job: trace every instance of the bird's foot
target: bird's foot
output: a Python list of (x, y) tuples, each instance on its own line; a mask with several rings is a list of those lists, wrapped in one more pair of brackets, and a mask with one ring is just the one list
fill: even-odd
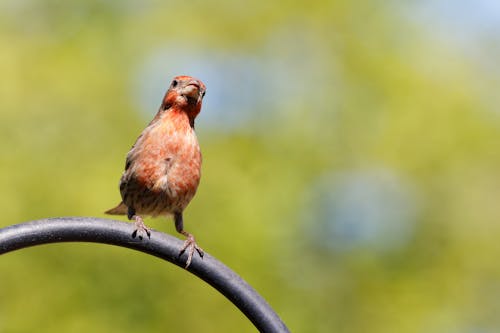
[(183, 253), (187, 251), (188, 258), (187, 259), (185, 268), (187, 269), (189, 266), (192, 260), (193, 255), (195, 250), (196, 250), (202, 259), (204, 255), (204, 251), (198, 246), (195, 240), (194, 236), (188, 233), (186, 241), (184, 243), (183, 247), (180, 249), (179, 256), (183, 254)]
[(136, 238), (137, 236), (141, 241), (147, 235), (148, 239), (149, 237), (150, 239), (151, 233), (150, 229), (146, 226), (143, 220), (140, 216), (136, 215), (133, 216), (133, 217), (135, 221), (134, 225), (135, 229), (132, 233), (132, 238)]

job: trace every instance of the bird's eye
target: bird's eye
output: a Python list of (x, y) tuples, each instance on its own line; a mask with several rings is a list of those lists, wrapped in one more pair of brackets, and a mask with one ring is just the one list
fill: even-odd
[(173, 80), (171, 85), (174, 89), (178, 84), (178, 81), (177, 80)]
[(202, 95), (201, 97), (204, 98), (206, 91), (204, 91), (203, 90)]

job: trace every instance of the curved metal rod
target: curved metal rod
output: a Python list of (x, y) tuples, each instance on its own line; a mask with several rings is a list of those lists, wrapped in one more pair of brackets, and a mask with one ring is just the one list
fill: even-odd
[[(182, 241), (172, 236), (152, 230), (150, 239), (138, 240), (131, 238), (132, 224), (108, 219), (84, 217), (64, 217), (38, 220), (15, 225), (0, 229), (0, 254), (32, 246), (43, 244), (65, 242), (89, 242), (109, 244), (128, 248), (147, 253), (163, 259), (181, 267), (185, 267), (186, 253), (179, 257), (179, 250), (182, 245)], [(289, 332), (284, 323), (263, 298), (245, 281), (225, 265), (206, 253), (202, 260), (199, 256), (194, 256), (191, 264), (187, 270), (202, 279), (220, 292), (242, 311), (260, 332)]]

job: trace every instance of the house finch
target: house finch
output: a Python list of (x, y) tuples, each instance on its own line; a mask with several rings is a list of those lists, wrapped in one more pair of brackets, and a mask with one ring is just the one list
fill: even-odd
[(196, 243), (193, 235), (183, 229), (183, 211), (195, 194), (200, 180), (201, 170), (201, 152), (194, 129), (194, 121), (201, 109), (202, 103), (206, 88), (201, 81), (188, 76), (177, 76), (173, 80), (164, 97), (158, 113), (138, 138), (127, 155), (126, 159), (125, 170), (120, 180), (120, 190), (122, 201), (116, 207), (106, 211), (107, 214), (120, 215), (127, 215), (130, 220), (135, 220), (135, 229), (131, 236), (142, 238), (146, 235), (150, 238), (150, 229), (145, 225), (141, 216), (147, 215), (154, 216), (164, 215), (168, 216), (173, 215), (176, 230), (187, 238), (179, 253), (187, 252), (188, 256), (186, 264), (186, 268), (190, 265), (195, 249), (203, 258), (203, 251)]

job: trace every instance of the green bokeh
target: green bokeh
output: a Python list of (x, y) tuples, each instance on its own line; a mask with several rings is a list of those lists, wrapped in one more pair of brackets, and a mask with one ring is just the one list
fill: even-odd
[[(497, 332), (500, 328), (500, 245), (500, 152), (499, 73), (484, 66), (498, 50), (498, 39), (485, 38), (474, 43), (479, 60), (429, 27), (411, 20), (411, 2), (395, 7), (393, 2), (333, 1), (234, 2), (86, 1), (10, 1), (0, 4), (0, 203), (3, 226), (39, 218), (62, 216), (99, 216), (119, 201), (117, 183), (124, 165), (124, 155), (155, 110), (141, 110), (132, 90), (143, 62), (157, 51), (244, 54), (259, 57), (263, 63), (284, 63), (291, 88), (297, 92), (233, 130), (219, 130), (215, 125), (197, 127), (204, 156), (203, 175), (198, 194), (185, 212), (186, 229), (195, 234), (201, 246), (239, 273), (265, 297), (293, 332)], [(181, 270), (155, 258), (124, 249), (92, 244), (57, 244), (10, 253), (0, 258), (0, 332), (127, 332), (150, 331), (254, 332), (251, 323), (230, 303), (210, 287)], [(414, 233), (404, 245), (385, 252), (369, 247), (340, 251), (321, 245), (315, 235), (314, 189), (324, 176), (377, 168), (391, 170), (413, 186), (419, 200)], [(155, 229), (175, 234), (172, 221), (161, 218), (146, 220)], [(228, 80), (230, 73), (220, 72), (220, 80), (231, 87), (239, 84)], [(165, 63), (158, 71), (176, 71), (176, 63)], [(208, 97), (200, 118), (210, 119)]]

